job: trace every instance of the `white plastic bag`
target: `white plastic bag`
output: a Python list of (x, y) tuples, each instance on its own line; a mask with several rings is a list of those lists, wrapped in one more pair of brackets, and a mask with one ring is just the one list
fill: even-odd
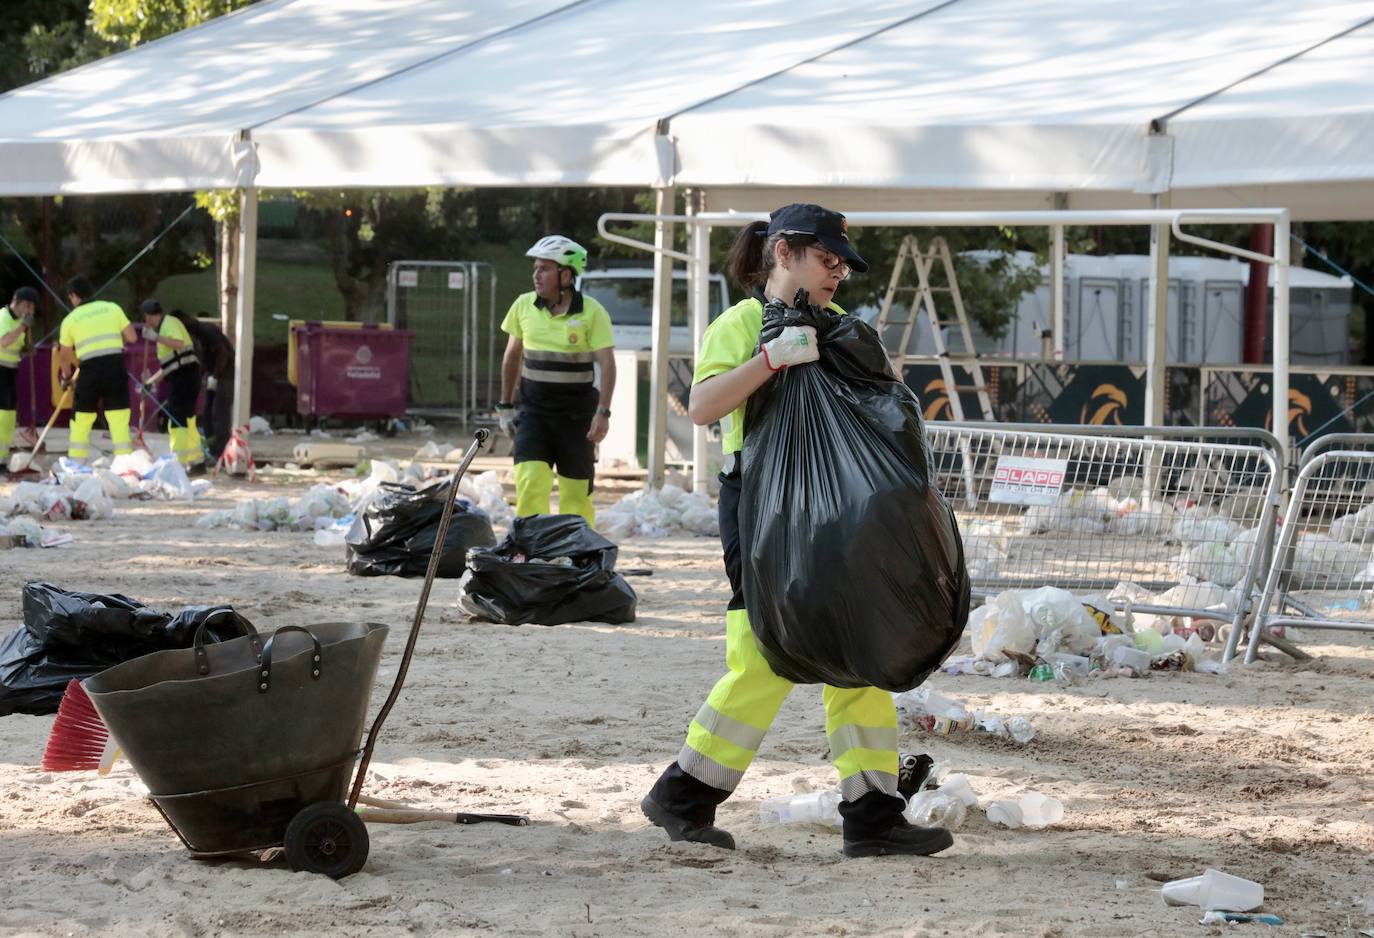
[(968, 627), (975, 656), (995, 660), (1005, 658), (1008, 650), (1028, 654), (1035, 646), (1036, 636), (1033, 626), (1028, 620), (1017, 592), (1008, 590), (999, 594), (970, 615)]

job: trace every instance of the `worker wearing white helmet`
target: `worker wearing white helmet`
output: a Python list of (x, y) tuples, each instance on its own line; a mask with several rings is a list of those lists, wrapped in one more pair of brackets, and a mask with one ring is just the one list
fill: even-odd
[[(533, 291), (517, 297), (501, 325), (509, 337), (502, 364), (502, 393), (496, 409), (503, 431), (513, 432), (517, 515), (549, 514), (555, 471), (558, 479), (560, 514), (577, 514), (594, 524), (594, 511), (591, 499), (596, 446), (608, 433), (611, 399), (616, 378), (610, 317), (598, 301), (582, 295), (576, 285), (586, 266), (587, 252), (581, 245), (563, 236), (553, 235), (541, 239), (526, 252), (533, 260)], [(600, 387), (595, 386), (595, 368), (600, 367)]]

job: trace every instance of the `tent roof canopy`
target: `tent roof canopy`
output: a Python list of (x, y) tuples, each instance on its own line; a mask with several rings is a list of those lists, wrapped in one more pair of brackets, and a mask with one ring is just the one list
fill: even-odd
[(235, 14), (0, 96), (0, 193), (159, 191), (255, 184), (267, 188), (435, 185), (687, 185), (707, 188), (713, 207), (755, 208), (775, 200), (774, 187), (845, 193), (843, 207), (1134, 207), (1167, 190), (1176, 205), (1288, 205), (1298, 218), (1374, 216), (1374, 186), (1374, 163), (1374, 21), (1368, 3), (1274, 0), (1163, 0), (1129, 5), (1087, 0), (878, 0), (844, 11), (809, 0), (700, 0), (695, 4), (647, 0), (264, 0)]

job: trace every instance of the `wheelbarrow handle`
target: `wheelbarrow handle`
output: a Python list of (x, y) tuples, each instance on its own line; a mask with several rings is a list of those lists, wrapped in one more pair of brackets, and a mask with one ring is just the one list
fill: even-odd
[(490, 431), (483, 427), (475, 431), (473, 440), (465, 452), (462, 461), (453, 475), (445, 499), (423, 585), (407, 641), (392, 689), (369, 730), (347, 803), (350, 808), (356, 807), (380, 729), (399, 696), (415, 649), (432, 587), (443, 552), (461, 480), (478, 452), (491, 436)]

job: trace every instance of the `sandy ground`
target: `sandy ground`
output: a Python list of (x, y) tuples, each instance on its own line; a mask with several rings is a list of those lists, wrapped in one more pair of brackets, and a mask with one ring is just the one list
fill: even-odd
[[(7, 935), (594, 935), (1214, 935), (1195, 910), (1163, 906), (1158, 883), (1215, 867), (1264, 883), (1267, 909), (1286, 921), (1273, 934), (1353, 935), (1374, 927), (1374, 792), (1373, 647), (1359, 639), (1312, 638), (1321, 659), (1300, 666), (1275, 660), (1221, 676), (1182, 673), (1066, 686), (938, 674), (931, 685), (1002, 714), (1029, 716), (1040, 735), (1024, 750), (982, 735), (932, 739), (904, 731), (903, 749), (929, 752), (970, 777), (984, 800), (1030, 787), (1061, 797), (1068, 813), (1061, 826), (1039, 831), (997, 829), (976, 811), (941, 858), (845, 860), (836, 829), (765, 825), (758, 818), (758, 800), (810, 783), (832, 785), (818, 688), (800, 687), (787, 702), (744, 784), (719, 817), (741, 844), (737, 853), (671, 843), (640, 816), (636, 803), (678, 747), (687, 722), (723, 668), (724, 576), (713, 539), (677, 538), (623, 543), (621, 564), (654, 568), (653, 577), (632, 581), (640, 593), (639, 620), (631, 626), (508, 627), (468, 622), (455, 608), (456, 581), (437, 584), (406, 688), (381, 736), (366, 791), (373, 795), (459, 810), (526, 813), (532, 826), (373, 825), (370, 858), (363, 872), (338, 882), (269, 863), (192, 861), (143, 794), (127, 762), (110, 775), (45, 773), (37, 766), (54, 717), (0, 718), (0, 934)], [(66, 524), (76, 541), (63, 549), (6, 551), (0, 623), (19, 624), (21, 583), (42, 578), (69, 588), (129, 594), (156, 607), (230, 601), (262, 629), (348, 617), (392, 625), (372, 706), (377, 708), (394, 677), (420, 581), (349, 577), (339, 548), (317, 548), (306, 534), (199, 530), (193, 519), (253, 495), (300, 494), (313, 480), (217, 483), (211, 497), (195, 504), (132, 503), (110, 521)]]

